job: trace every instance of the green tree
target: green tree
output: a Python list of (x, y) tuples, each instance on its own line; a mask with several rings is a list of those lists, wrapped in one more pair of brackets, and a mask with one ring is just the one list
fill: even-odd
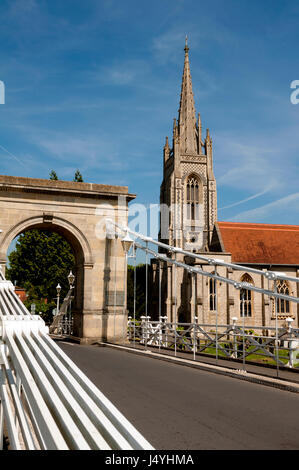
[[(141, 264), (136, 267), (136, 319), (140, 319), (140, 316), (145, 315), (145, 303), (146, 281), (146, 264)], [(127, 308), (129, 312), (129, 315), (133, 317), (134, 311), (134, 267), (128, 264), (127, 287)]]
[(75, 175), (73, 181), (76, 182), (84, 182), (82, 175), (79, 170), (76, 170)]
[(51, 177), (48, 179), (53, 180), (58, 180), (58, 178), (57, 173), (53, 170), (52, 169), (49, 175)]
[(26, 232), (20, 235), (16, 244), (15, 250), (10, 253), (9, 258), (9, 266), (7, 270), (7, 278), (21, 287), (25, 288), (28, 296), (26, 306), (30, 308), (31, 303), (36, 303), (36, 313), (42, 312), (43, 318), (47, 321), (51, 321), (52, 315), (52, 311), (56, 306), (56, 287), (59, 282), (62, 288), (61, 295), (62, 301), (68, 290), (67, 276), (74, 267), (75, 263), (75, 258), (69, 243), (62, 237), (58, 234), (44, 230), (38, 230), (34, 229)]

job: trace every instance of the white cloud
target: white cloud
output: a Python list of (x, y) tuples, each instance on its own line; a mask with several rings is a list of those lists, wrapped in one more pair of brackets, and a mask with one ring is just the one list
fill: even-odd
[(68, 167), (70, 172), (74, 167), (79, 166), (84, 171), (95, 169), (108, 169), (112, 171), (124, 169), (125, 164), (116, 145), (112, 142), (108, 142), (104, 137), (91, 135), (81, 136), (75, 136), (71, 134), (55, 132), (36, 132), (31, 135), (33, 143), (51, 155), (51, 158), (55, 158), (68, 165), (61, 172), (66, 172)]
[(129, 60), (120, 62), (99, 68), (97, 71), (92, 74), (92, 77), (100, 82), (105, 84), (120, 85), (126, 85), (131, 83), (143, 76), (148, 72), (148, 65), (146, 62), (139, 60)]
[[(152, 45), (152, 49), (157, 59), (167, 62), (177, 63), (178, 52), (183, 50), (185, 43), (185, 37), (188, 36), (188, 43), (190, 47), (190, 51), (195, 50), (197, 53), (201, 51), (207, 51), (215, 47), (215, 42), (217, 48), (227, 48), (237, 42), (237, 38), (234, 32), (230, 29), (223, 25), (223, 23), (206, 16), (205, 20), (200, 22), (200, 28), (197, 20), (191, 17), (191, 19), (185, 20), (183, 19), (179, 21), (175, 20), (170, 22), (171, 26), (169, 29), (165, 28), (163, 33), (153, 38)], [(183, 2), (181, 7), (185, 8)]]
[(96, 140), (93, 138), (75, 137), (66, 135), (62, 136), (56, 135), (54, 139), (42, 138), (42, 137), (36, 142), (39, 146), (44, 148), (48, 152), (57, 157), (64, 160), (65, 159), (77, 160), (81, 158), (92, 160), (94, 160), (101, 150), (103, 143), (100, 139)]
[(7, 149), (4, 146), (0, 145), (0, 148), (3, 153), (4, 151), (4, 160), (6, 160), (8, 155), (12, 160), (13, 160), (24, 167), (25, 169), (26, 167), (26, 166), (25, 162), (21, 158), (17, 156), (13, 153), (12, 153)]
[[(171, 61), (177, 63), (177, 57), (178, 51), (182, 51), (185, 43), (186, 31), (185, 33), (181, 31), (175, 30), (171, 30), (153, 39), (152, 47), (153, 51), (157, 58), (161, 59), (164, 61)], [(194, 41), (196, 37), (192, 36), (192, 41)]]
[(260, 197), (264, 195), (270, 191), (271, 187), (269, 187), (263, 191), (251, 196), (236, 202), (220, 208), (219, 207), (218, 211), (227, 209), (243, 204), (252, 200)]
[(218, 134), (217, 139), (215, 155), (222, 155), (215, 164), (217, 182), (218, 186), (224, 186), (243, 191), (247, 191), (251, 194), (265, 193), (271, 190), (280, 192), (289, 188), (290, 180), (287, 175), (292, 172), (291, 163), (292, 156), (287, 148), (288, 141), (285, 141), (282, 135), (278, 136), (268, 141), (266, 137), (262, 138), (258, 136), (251, 142), (247, 136), (222, 136)]
[(37, 0), (15, 0), (11, 2), (10, 1), (9, 9), (7, 13), (7, 14), (12, 16), (15, 17), (20, 17), (24, 15), (25, 14), (29, 14), (33, 12), (31, 11), (38, 9), (38, 5), (36, 1)]
[(232, 221), (241, 222), (263, 222), (267, 223), (271, 219), (277, 219), (280, 213), (282, 214), (285, 212), (292, 214), (293, 219), (292, 223), (299, 224), (299, 193), (297, 192), (281, 198), (277, 200), (254, 209), (242, 212), (229, 219)]

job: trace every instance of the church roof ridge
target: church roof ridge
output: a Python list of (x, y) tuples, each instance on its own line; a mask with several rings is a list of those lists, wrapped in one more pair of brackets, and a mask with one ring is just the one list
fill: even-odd
[(218, 221), (219, 226), (223, 227), (224, 228), (234, 228), (258, 230), (275, 230), (279, 229), (284, 230), (299, 230), (299, 225), (285, 224), (274, 224), (247, 222), (240, 222), (222, 221)]

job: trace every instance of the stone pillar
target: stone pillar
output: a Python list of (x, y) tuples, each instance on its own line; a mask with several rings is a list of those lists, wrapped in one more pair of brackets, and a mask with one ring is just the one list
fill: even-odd
[(120, 240), (117, 239), (112, 242), (113, 244), (111, 260), (111, 277), (108, 289), (107, 313), (108, 317), (107, 322), (107, 340), (110, 341), (122, 343), (126, 341), (126, 333), (127, 315), (125, 293), (125, 288), (126, 276), (124, 270), (125, 257), (123, 251)]

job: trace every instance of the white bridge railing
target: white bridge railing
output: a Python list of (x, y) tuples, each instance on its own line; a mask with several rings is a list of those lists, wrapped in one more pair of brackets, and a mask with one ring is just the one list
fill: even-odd
[(5, 280), (1, 271), (0, 273), (0, 447), (3, 447), (3, 435), (7, 436), (10, 449), (80, 450), (91, 449), (112, 450), (153, 449), (148, 442), (67, 356), (48, 335), (48, 329), (41, 317), (31, 315), (15, 293), (12, 283)]
[(279, 365), (280, 367), (299, 368), (299, 329), (292, 328), (292, 319), (288, 319), (286, 327), (279, 328), (276, 337), (276, 329), (272, 327), (240, 326), (235, 318), (231, 325), (217, 325), (217, 330), (215, 324), (184, 323), (171, 323), (167, 321), (167, 317), (161, 317), (160, 321), (151, 321), (150, 317), (141, 317), (141, 321), (133, 321), (132, 317), (129, 317), (128, 326), (128, 340), (132, 343), (143, 346), (145, 349), (152, 346), (161, 349), (166, 349), (175, 353), (180, 352), (191, 353), (195, 360), (204, 355), (215, 356), (224, 359), (237, 359), (243, 362), (255, 362), (266, 364)]

